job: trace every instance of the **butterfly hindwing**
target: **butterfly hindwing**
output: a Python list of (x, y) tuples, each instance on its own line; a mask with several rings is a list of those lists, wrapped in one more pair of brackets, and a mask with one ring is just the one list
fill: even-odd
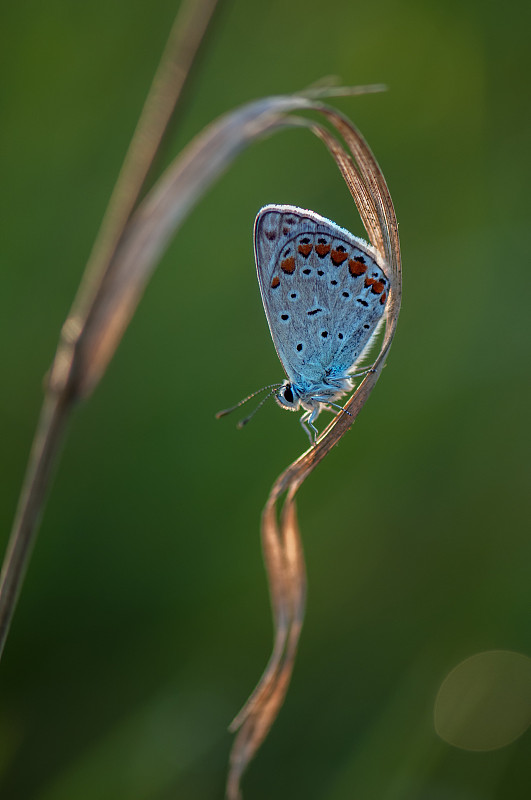
[(309, 383), (347, 372), (360, 358), (384, 313), (389, 287), (388, 280), (379, 262), (379, 256), (370, 245), (314, 212), (290, 206), (269, 205), (263, 208), (257, 216), (254, 229), (256, 263), (262, 298), (273, 341), (289, 380)]

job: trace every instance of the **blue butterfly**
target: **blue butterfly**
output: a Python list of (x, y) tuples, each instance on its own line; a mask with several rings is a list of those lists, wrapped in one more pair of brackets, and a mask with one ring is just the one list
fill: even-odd
[[(319, 433), (314, 423), (323, 407), (344, 410), (336, 401), (353, 389), (352, 378), (369, 370), (356, 373), (356, 366), (364, 357), (384, 315), (389, 288), (382, 258), (371, 245), (313, 211), (286, 205), (267, 205), (258, 212), (254, 228), (254, 246), (258, 278), (263, 304), (273, 341), (287, 378), (283, 383), (270, 386), (280, 407), (293, 411), (304, 409), (301, 424), (313, 444)], [(256, 392), (246, 398), (242, 403), (255, 396)]]

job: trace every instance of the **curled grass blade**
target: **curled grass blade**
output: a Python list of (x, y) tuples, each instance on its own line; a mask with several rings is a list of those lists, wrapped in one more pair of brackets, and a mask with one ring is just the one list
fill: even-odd
[[(274, 643), (270, 660), (257, 686), (234, 722), (232, 728), (241, 727), (233, 745), (227, 788), (228, 800), (237, 800), (241, 797), (240, 782), (245, 769), (267, 734), (281, 708), (292, 673), (303, 619), (306, 585), (303, 552), (297, 521), (294, 497), (305, 479), (353, 424), (377, 382), (396, 330), (401, 296), (401, 264), (397, 222), (391, 198), (383, 175), (366, 142), (352, 123), (335, 110), (325, 106), (314, 106), (314, 110), (320, 111), (347, 143), (349, 150), (323, 125), (299, 117), (291, 122), (307, 127), (324, 142), (335, 161), (351, 193), (370, 240), (385, 260), (391, 288), (387, 306), (385, 335), (372, 371), (368, 373), (345, 406), (349, 413), (337, 415), (312, 447), (283, 472), (272, 487), (262, 518), (262, 539), (270, 587), (274, 626)], [(277, 524), (278, 504), (287, 492), (281, 512), (280, 529)]]

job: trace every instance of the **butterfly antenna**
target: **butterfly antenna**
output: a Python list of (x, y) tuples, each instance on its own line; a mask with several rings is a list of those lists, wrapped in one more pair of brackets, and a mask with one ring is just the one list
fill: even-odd
[[(231, 413), (238, 408), (253, 398), (258, 394), (268, 389), (272, 390), (262, 401), (258, 407), (255, 411), (259, 409), (263, 403), (272, 392), (275, 389), (281, 386), (281, 382), (263, 387), (243, 399), (233, 406), (227, 409), (222, 410), (216, 413), (215, 417), (218, 419)], [(254, 412), (249, 416), (251, 416), (256, 412)]]
[(237, 428), (240, 429), (244, 427), (264, 404), (275, 391), (281, 384), (275, 384), (267, 394), (263, 397), (259, 403), (247, 417), (241, 420), (237, 424)]

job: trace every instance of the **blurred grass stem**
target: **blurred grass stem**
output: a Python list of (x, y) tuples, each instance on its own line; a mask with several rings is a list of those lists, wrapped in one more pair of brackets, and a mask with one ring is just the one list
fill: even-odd
[(2, 652), (9, 630), (11, 620), (36, 537), (47, 491), (56, 461), (56, 457), (61, 448), (71, 406), (69, 398), (65, 395), (53, 395), (49, 394), (45, 397), (30, 455), (29, 464), (0, 577), (0, 653)]
[(79, 371), (75, 367), (76, 347), (92, 310), (97, 303), (99, 293), (106, 290), (106, 275), (126, 226), (133, 212), (193, 64), (199, 47), (217, 4), (217, 0), (185, 0), (179, 10), (119, 175), (69, 318), (65, 324), (51, 371), (10, 538), (0, 577), (0, 653), (1, 657), (35, 540), (55, 462), (60, 450), (71, 407), (79, 393)]

